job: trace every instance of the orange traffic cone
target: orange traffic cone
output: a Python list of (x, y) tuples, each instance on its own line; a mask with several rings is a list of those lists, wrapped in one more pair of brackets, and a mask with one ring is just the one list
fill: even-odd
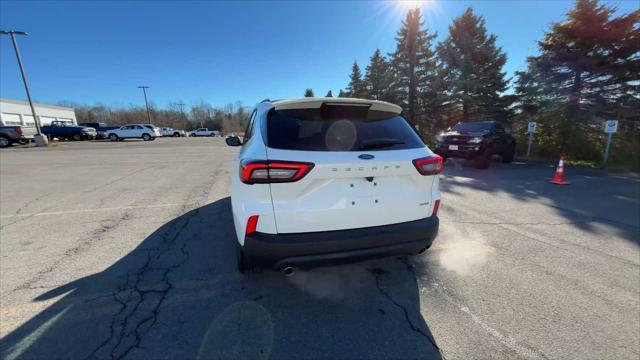
[(564, 158), (562, 155), (553, 178), (550, 182), (553, 184), (562, 185), (570, 185), (571, 183), (567, 181), (564, 180)]

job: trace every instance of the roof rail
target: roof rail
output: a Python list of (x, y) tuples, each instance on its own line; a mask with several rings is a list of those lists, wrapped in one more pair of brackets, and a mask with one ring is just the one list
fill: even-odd
[(271, 102), (272, 101), (268, 98), (263, 100), (259, 103)]

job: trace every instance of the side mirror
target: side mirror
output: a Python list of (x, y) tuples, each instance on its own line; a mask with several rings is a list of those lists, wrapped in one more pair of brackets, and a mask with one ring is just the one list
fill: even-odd
[(229, 146), (241, 146), (242, 144), (239, 138), (234, 136), (233, 136), (225, 139), (226, 144)]

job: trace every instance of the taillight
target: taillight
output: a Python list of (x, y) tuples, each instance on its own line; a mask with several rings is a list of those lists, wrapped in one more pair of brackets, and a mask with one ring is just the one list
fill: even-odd
[(20, 135), (22, 135), (23, 131), (21, 127), (16, 127), (15, 130), (16, 133)]
[(437, 200), (435, 200), (433, 209), (432, 216), (436, 216), (438, 212), (441, 202), (441, 200), (439, 199)]
[(240, 177), (243, 182), (248, 184), (261, 183), (295, 182), (302, 178), (314, 167), (314, 163), (283, 161), (270, 160), (266, 161), (243, 161), (240, 168)]
[(443, 160), (441, 156), (437, 155), (433, 155), (431, 156), (417, 159), (413, 160), (413, 164), (421, 175), (435, 175), (441, 173), (443, 166)]
[(245, 235), (248, 235), (253, 233), (256, 231), (257, 225), (259, 219), (259, 215), (253, 215), (248, 218), (246, 228)]

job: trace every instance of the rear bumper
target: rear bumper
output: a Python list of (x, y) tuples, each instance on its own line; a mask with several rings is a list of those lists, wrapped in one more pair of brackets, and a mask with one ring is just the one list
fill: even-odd
[(430, 247), (438, 232), (439, 221), (436, 215), (427, 218), (409, 222), (389, 225), (355, 229), (320, 232), (285, 234), (269, 234), (256, 232), (245, 237), (245, 242), (243, 249), (245, 256), (254, 264), (264, 267), (272, 267), (277, 270), (290, 266), (302, 267), (330, 263), (342, 263), (389, 256), (414, 254), (423, 249)]
[(442, 144), (440, 145), (436, 145), (434, 152), (439, 155), (445, 157), (471, 159), (482, 153), (485, 149), (485, 146), (481, 144), (467, 145), (458, 145), (460, 150), (449, 150), (449, 144)]

